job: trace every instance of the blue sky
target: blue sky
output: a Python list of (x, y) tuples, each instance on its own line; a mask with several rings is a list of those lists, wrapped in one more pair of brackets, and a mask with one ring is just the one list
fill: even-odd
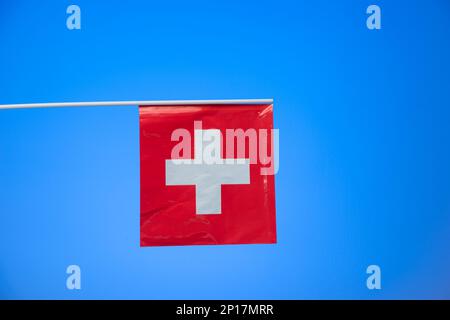
[[(278, 245), (139, 248), (139, 167), (138, 114), (137, 107), (15, 110), (0, 110), (0, 298), (237, 298), (364, 298), (450, 298), (450, 237), (450, 109), (450, 4), (446, 0), (418, 1), (375, 1), (382, 9), (382, 30), (366, 29), (368, 1), (167, 1), (4, 1), (0, 2), (0, 104), (68, 101), (194, 99), (274, 98), (275, 126), (280, 129), (280, 170), (276, 178)], [(366, 288), (366, 266), (377, 263), (382, 269), (382, 290), (372, 292)], [(72, 263), (82, 267), (82, 290), (67, 291), (65, 268)], [(82, 30), (66, 29), (66, 7), (72, 3), (81, 6)]]

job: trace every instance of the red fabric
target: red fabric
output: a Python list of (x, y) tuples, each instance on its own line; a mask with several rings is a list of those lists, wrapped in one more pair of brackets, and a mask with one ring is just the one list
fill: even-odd
[[(223, 185), (221, 196), (222, 214), (196, 214), (195, 185), (179, 186), (166, 186), (165, 159), (171, 159), (172, 148), (179, 142), (171, 140), (171, 133), (178, 128), (184, 128), (190, 131), (192, 138), (192, 150), (194, 145), (194, 121), (202, 121), (203, 129), (220, 129), (223, 135), (226, 129), (242, 128), (267, 129), (273, 129), (273, 118), (272, 105), (232, 105), (228, 106), (140, 106), (140, 163), (141, 193), (140, 240), (141, 246), (229, 244), (276, 243), (275, 200), (274, 175), (260, 175), (260, 168), (264, 166), (258, 163), (250, 165), (250, 184), (234, 185)], [(250, 155), (246, 146), (246, 158)], [(226, 157), (222, 147), (222, 157)]]

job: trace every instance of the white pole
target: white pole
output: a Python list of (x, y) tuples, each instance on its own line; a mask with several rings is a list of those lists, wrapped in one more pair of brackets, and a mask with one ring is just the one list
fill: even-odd
[(33, 108), (70, 107), (79, 107), (102, 106), (169, 106), (173, 105), (176, 106), (187, 105), (185, 106), (194, 105), (236, 105), (243, 104), (248, 105), (271, 104), (273, 103), (273, 99), (232, 99), (228, 100), (173, 100), (135, 101), (108, 101), (86, 102), (73, 102), (41, 103), (19, 104), (10, 104), (0, 105), (0, 109), (10, 109)]

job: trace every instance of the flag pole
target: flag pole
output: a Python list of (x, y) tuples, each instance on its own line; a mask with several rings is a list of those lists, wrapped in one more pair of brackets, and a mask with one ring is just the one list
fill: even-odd
[(243, 104), (248, 105), (273, 104), (273, 99), (227, 99), (225, 100), (161, 100), (139, 101), (106, 101), (84, 102), (65, 102), (43, 103), (13, 104), (6, 104), (0, 105), (0, 109), (15, 109), (38, 108), (68, 107), (80, 107), (103, 106), (161, 106), (204, 105), (239, 105)]

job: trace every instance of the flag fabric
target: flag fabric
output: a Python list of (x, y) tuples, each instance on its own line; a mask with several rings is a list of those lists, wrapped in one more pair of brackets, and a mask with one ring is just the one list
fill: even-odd
[(273, 107), (270, 103), (262, 105), (197, 105), (175, 106), (139, 106), (140, 126), (140, 242), (141, 246), (201, 245), (230, 244), (276, 243), (275, 201), (273, 125)]

